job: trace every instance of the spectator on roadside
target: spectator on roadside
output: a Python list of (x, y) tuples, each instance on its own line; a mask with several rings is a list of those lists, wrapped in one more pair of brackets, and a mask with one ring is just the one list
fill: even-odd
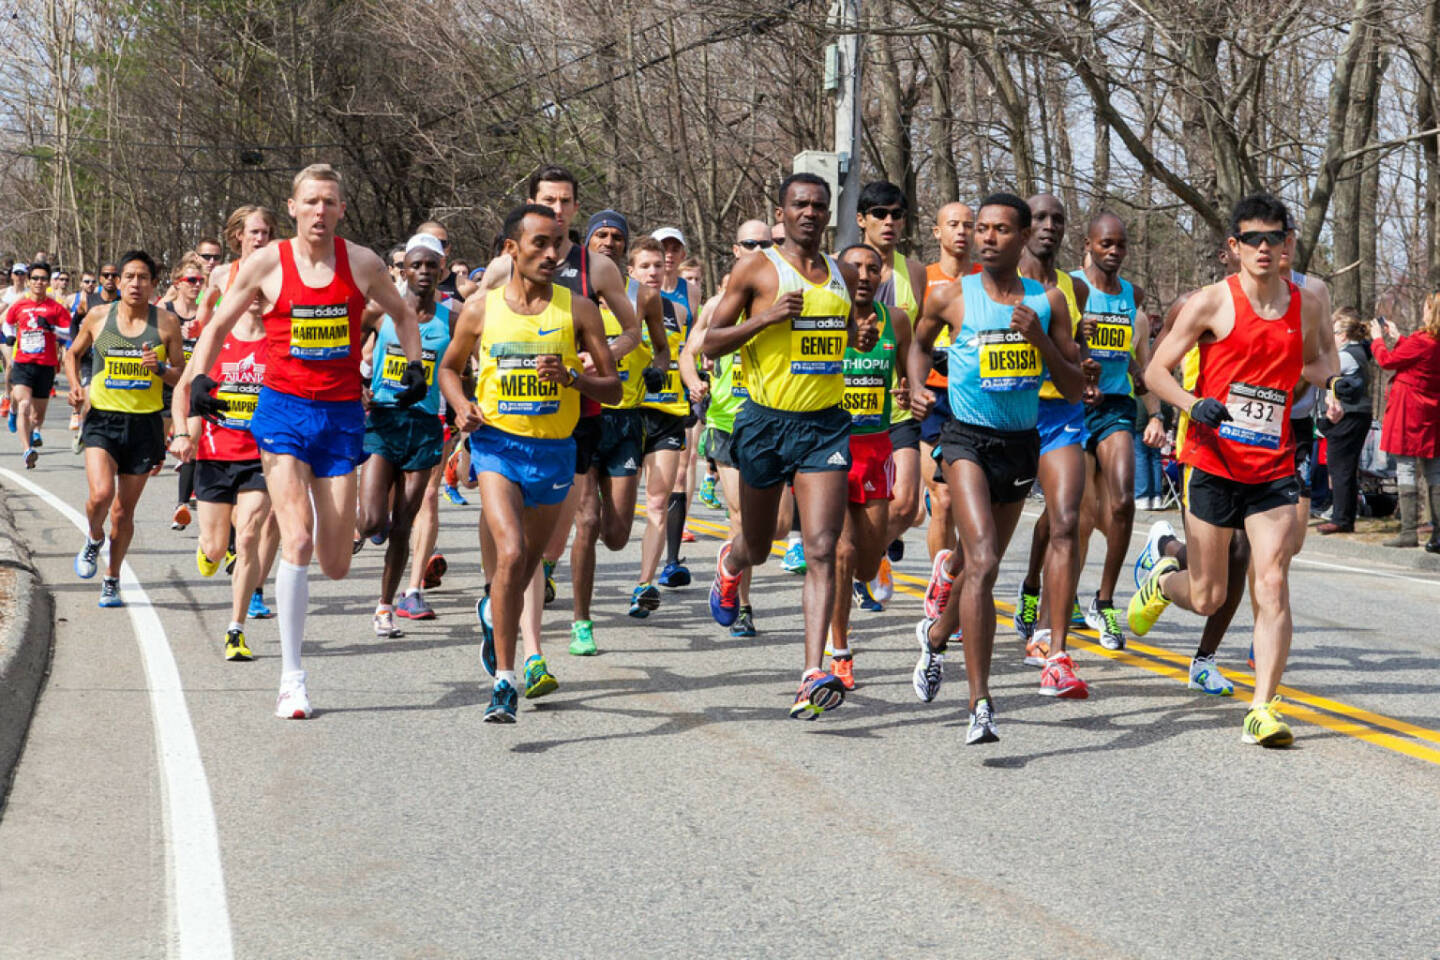
[(1440, 433), (1440, 292), (1432, 292), (1425, 300), (1421, 329), (1389, 346), (1386, 341), (1395, 335), (1395, 329), (1382, 320), (1372, 321), (1369, 330), (1374, 358), (1380, 369), (1395, 371), (1386, 407), (1380, 441), (1381, 450), (1395, 457), (1402, 531), (1385, 545), (1401, 547), (1418, 546), (1418, 475), (1422, 468), (1426, 476), (1432, 533), (1425, 550), (1440, 554)]
[[(1149, 413), (1138, 395), (1135, 399), (1137, 408), (1136, 418), (1132, 426), (1134, 436), (1135, 480), (1135, 504), (1138, 509), (1151, 510), (1160, 510), (1164, 508), (1165, 495), (1162, 471), (1162, 452), (1160, 448), (1149, 446), (1141, 441), (1144, 430), (1149, 421)], [(1162, 423), (1165, 423), (1165, 410), (1162, 404)]]
[(1316, 529), (1323, 535), (1353, 532), (1358, 503), (1358, 478), (1360, 457), (1369, 433), (1372, 415), (1368, 366), (1371, 358), (1367, 326), (1352, 307), (1343, 307), (1333, 314), (1334, 337), (1339, 353), (1341, 375), (1332, 386), (1333, 395), (1343, 414), (1338, 421), (1323, 424), (1321, 429), (1327, 440), (1327, 457), (1333, 496), (1331, 518)]

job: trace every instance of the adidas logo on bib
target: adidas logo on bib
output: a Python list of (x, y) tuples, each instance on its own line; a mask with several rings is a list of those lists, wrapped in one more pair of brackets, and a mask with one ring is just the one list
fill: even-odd
[(827, 465), (833, 465), (842, 466), (846, 465), (846, 459), (841, 451), (834, 451), (827, 460)]

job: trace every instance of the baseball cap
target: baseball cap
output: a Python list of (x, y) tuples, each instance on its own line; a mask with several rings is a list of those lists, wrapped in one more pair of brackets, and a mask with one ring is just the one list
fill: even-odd
[(664, 227), (654, 231), (651, 235), (653, 239), (662, 242), (667, 239), (672, 239), (687, 247), (688, 245), (683, 234), (678, 228), (670, 227)]
[(28, 272), (28, 265), (24, 263), (16, 263), (13, 267), (11, 273), (14, 274), (23, 274)]

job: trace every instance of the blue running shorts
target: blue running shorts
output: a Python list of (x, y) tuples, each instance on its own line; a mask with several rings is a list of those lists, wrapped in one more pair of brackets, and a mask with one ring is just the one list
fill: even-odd
[(518, 436), (486, 425), (470, 434), (471, 463), (476, 474), (487, 473), (499, 474), (521, 488), (524, 506), (531, 507), (557, 504), (564, 500), (573, 482), (576, 451), (574, 438), (554, 439), (540, 439)]
[(364, 451), (365, 414), (360, 401), (320, 401), (310, 400), (262, 387), (251, 423), (251, 432), (262, 452), (295, 457), (309, 465), (314, 476), (324, 478), (351, 474), (366, 455)]

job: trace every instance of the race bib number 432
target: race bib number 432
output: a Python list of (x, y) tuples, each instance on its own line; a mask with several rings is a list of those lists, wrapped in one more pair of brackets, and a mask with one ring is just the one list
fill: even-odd
[(843, 361), (847, 337), (847, 318), (838, 316), (816, 317), (795, 317), (791, 321), (790, 354), (791, 360), (790, 373), (799, 375), (838, 374), (843, 372)]
[(980, 387), (985, 392), (996, 392), (1039, 389), (1042, 365), (1039, 353), (1019, 332), (1001, 329), (985, 331), (978, 333)]
[(324, 305), (292, 305), (291, 312), (290, 354), (294, 357), (307, 360), (330, 360), (348, 356), (351, 348), (348, 303)]
[(1233, 420), (1221, 424), (1218, 432), (1220, 436), (1234, 442), (1273, 450), (1280, 448), (1283, 428), (1287, 416), (1286, 405), (1287, 391), (1232, 382), (1226, 401), (1226, 406)]

